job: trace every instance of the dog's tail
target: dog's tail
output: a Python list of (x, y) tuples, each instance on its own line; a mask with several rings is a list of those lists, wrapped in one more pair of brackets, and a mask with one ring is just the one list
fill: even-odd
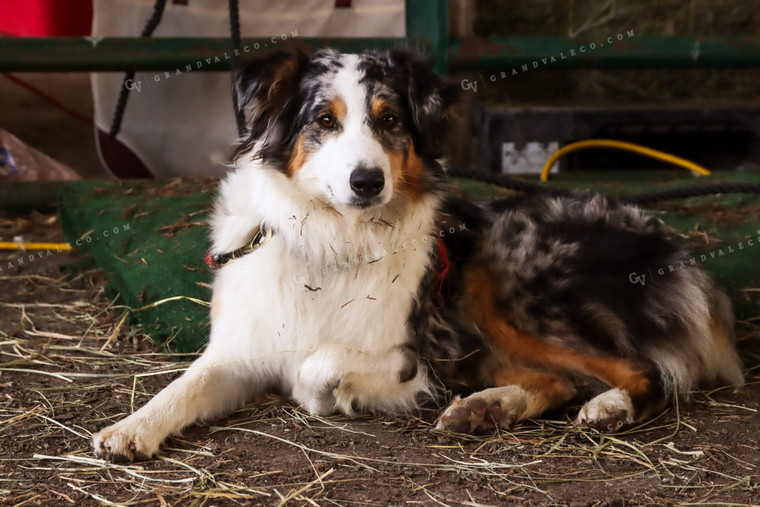
[(742, 385), (744, 381), (741, 361), (736, 350), (735, 321), (734, 314), (731, 303), (728, 297), (723, 291), (712, 285), (710, 295), (711, 310), (710, 321), (710, 330), (712, 338), (712, 350), (714, 354), (714, 367), (709, 376), (703, 380), (710, 382), (720, 380), (733, 385)]
[(704, 272), (698, 269), (691, 269), (673, 274), (681, 279), (670, 286), (669, 301), (670, 318), (678, 323), (670, 328), (676, 334), (669, 340), (661, 341), (646, 353), (658, 370), (663, 393), (667, 396), (677, 395), (687, 397), (690, 391), (701, 385), (712, 385), (719, 384), (740, 385), (744, 382), (741, 361), (736, 351), (736, 342), (732, 307), (728, 296), (713, 283)]

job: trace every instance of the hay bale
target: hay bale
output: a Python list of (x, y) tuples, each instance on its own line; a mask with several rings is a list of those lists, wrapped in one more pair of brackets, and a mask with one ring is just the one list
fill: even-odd
[[(636, 36), (677, 35), (696, 37), (731, 36), (742, 34), (756, 34), (760, 29), (760, 0), (609, 0), (602, 2), (591, 0), (536, 0), (528, 3), (515, 0), (477, 1), (473, 30), (477, 36), (526, 36), (533, 35), (602, 38), (634, 29)], [(620, 102), (691, 100), (744, 100), (760, 98), (760, 69), (665, 69), (609, 70), (584, 69), (568, 71), (531, 72), (489, 85), (481, 97), (491, 103), (594, 104)]]

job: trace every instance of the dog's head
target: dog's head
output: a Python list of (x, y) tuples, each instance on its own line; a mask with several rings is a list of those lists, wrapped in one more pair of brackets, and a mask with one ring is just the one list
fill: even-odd
[(250, 129), (246, 139), (238, 146), (235, 157), (250, 153), (288, 176), (304, 191), (337, 207), (368, 208), (388, 203), (397, 192), (415, 199), (424, 193), (428, 181), (441, 169), (437, 159), (441, 157), (450, 110), (457, 98), (457, 88), (436, 75), (426, 63), (410, 51), (400, 49), (380, 53), (342, 54), (333, 50), (321, 50), (309, 56), (299, 52), (278, 51), (251, 62), (237, 73), (236, 82), (239, 107), (248, 106)]

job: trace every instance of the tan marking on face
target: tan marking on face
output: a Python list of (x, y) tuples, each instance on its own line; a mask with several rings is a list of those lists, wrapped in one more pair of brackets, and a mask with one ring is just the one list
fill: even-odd
[(391, 177), (395, 187), (400, 184), (404, 177), (404, 168), (405, 154), (398, 152), (388, 152), (387, 154), (390, 163)]
[[(649, 389), (649, 382), (643, 372), (632, 363), (623, 359), (607, 356), (592, 355), (566, 346), (552, 344), (538, 337), (524, 332), (512, 324), (497, 307), (498, 277), (483, 268), (474, 268), (465, 275), (464, 307), (469, 317), (488, 338), (494, 349), (506, 367), (534, 369), (559, 376), (575, 373), (598, 378), (611, 387), (627, 391), (631, 397), (646, 395)], [(501, 367), (492, 374), (492, 381), (503, 381)]]
[(306, 162), (308, 158), (308, 154), (305, 149), (304, 133), (299, 135), (296, 143), (286, 167), (286, 173), (289, 177), (293, 177), (303, 166)]
[(371, 114), (375, 120), (379, 119), (383, 113), (387, 110), (388, 106), (387, 102), (381, 98), (376, 98), (372, 100), (371, 109)]
[(389, 152), (388, 156), (390, 163), (391, 173), (394, 184), (400, 191), (405, 193), (415, 203), (422, 197), (423, 193), (420, 183), (421, 178), (424, 167), (424, 163), (416, 155), (411, 139), (409, 141), (409, 149), (405, 152)]
[(344, 101), (339, 97), (331, 100), (323, 112), (330, 112), (336, 119), (338, 123), (343, 123), (344, 120), (347, 114), (347, 107)]
[(347, 107), (344, 101), (340, 98), (335, 98), (331, 103), (330, 107), (334, 114), (337, 119), (341, 122), (344, 120), (347, 114)]

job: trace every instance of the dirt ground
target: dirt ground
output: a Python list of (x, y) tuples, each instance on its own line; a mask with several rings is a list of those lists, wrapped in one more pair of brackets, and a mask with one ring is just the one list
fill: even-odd
[[(363, 417), (352, 420), (341, 417), (317, 418), (277, 398), (250, 406), (210, 425), (189, 427), (180, 438), (171, 439), (157, 460), (128, 466), (106, 463), (93, 457), (88, 440), (92, 432), (125, 416), (148, 400), (187, 366), (173, 361), (125, 318), (126, 308), (108, 298), (103, 275), (81, 254), (36, 255), (2, 252), (0, 262), (0, 504), (7, 505), (310, 505), (614, 505), (760, 505), (760, 358), (750, 350), (758, 339), (758, 327), (749, 321), (738, 325), (747, 367), (747, 386), (736, 393), (731, 389), (699, 392), (650, 421), (620, 434), (603, 436), (570, 425), (572, 412), (522, 424), (509, 431), (476, 437), (440, 433), (431, 429), (436, 413), (430, 410), (408, 418)], [(54, 216), (33, 215), (0, 217), (0, 236), (62, 240)], [(79, 270), (63, 269), (74, 263)]]

